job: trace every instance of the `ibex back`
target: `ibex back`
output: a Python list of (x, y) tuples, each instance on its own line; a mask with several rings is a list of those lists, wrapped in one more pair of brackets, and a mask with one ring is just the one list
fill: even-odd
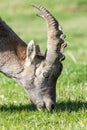
[(66, 44), (64, 41), (65, 35), (64, 35), (58, 22), (51, 14), (47, 9), (41, 6), (36, 5), (32, 5), (39, 10), (40, 10), (41, 14), (37, 15), (39, 16), (46, 20), (47, 26), (48, 37), (47, 44), (47, 48), (44, 55), (41, 54), (39, 46), (35, 44), (33, 40), (30, 41), (28, 45), (27, 45), (16, 35), (12, 29), (5, 24), (1, 18), (0, 21), (0, 72), (4, 73), (7, 76), (15, 80), (23, 86), (27, 92), (29, 96), (31, 101), (36, 105), (38, 109), (43, 110), (46, 108), (50, 111), (52, 111), (54, 108), (56, 101), (56, 82), (58, 78), (61, 73), (63, 67), (61, 61), (65, 58), (63, 54), (62, 55), (63, 50), (66, 45)]

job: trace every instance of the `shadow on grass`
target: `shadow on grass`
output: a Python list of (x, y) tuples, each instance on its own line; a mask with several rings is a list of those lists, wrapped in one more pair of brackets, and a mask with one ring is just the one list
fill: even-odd
[(61, 112), (65, 111), (72, 112), (74, 111), (77, 112), (81, 110), (86, 111), (87, 109), (87, 102), (77, 101), (68, 101), (66, 102), (61, 102), (59, 103), (57, 102), (55, 110), (56, 112), (60, 111), (58, 112), (62, 111)]
[[(87, 109), (87, 102), (75, 101), (68, 101), (66, 102), (61, 102), (59, 103), (57, 102), (55, 110), (55, 112), (62, 112), (66, 111), (69, 112), (69, 113), (74, 111), (77, 112), (81, 110), (86, 111)], [(13, 112), (29, 111), (36, 111), (37, 110), (35, 106), (32, 104), (30, 104), (22, 105), (23, 104), (17, 105), (12, 104), (8, 105), (4, 105), (6, 104), (0, 106), (0, 112), (2, 112), (7, 111), (12, 113)]]
[(0, 108), (0, 112), (8, 111), (9, 112), (15, 112), (28, 111), (35, 111), (36, 109), (36, 108), (33, 104), (29, 104), (21, 105), (23, 104), (16, 105), (12, 104), (8, 105), (4, 104), (5, 105), (1, 105)]

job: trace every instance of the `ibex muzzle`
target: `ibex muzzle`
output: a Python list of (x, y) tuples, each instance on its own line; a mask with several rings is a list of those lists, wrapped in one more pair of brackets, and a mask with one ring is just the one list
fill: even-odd
[(0, 18), (0, 71), (9, 77), (15, 80), (22, 85), (25, 89), (29, 96), (31, 101), (36, 105), (38, 109), (43, 110), (46, 108), (50, 111), (52, 111), (54, 108), (56, 101), (56, 82), (61, 73), (63, 67), (61, 61), (65, 58), (63, 54), (62, 55), (63, 50), (66, 45), (64, 41), (64, 35), (59, 24), (55, 18), (51, 15), (49, 11), (43, 7), (42, 6), (34, 5), (33, 6), (39, 10), (40, 10), (41, 14), (37, 16), (39, 16), (46, 20), (47, 25), (48, 39), (47, 44), (47, 48), (44, 55), (41, 54), (39, 46), (35, 44), (33, 40), (30, 41), (28, 45), (27, 45), (13, 32), (11, 28), (9, 28)]

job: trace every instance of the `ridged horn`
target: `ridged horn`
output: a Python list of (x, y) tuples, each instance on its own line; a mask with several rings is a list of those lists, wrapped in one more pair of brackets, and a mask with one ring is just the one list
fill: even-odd
[[(37, 15), (45, 19), (47, 24), (47, 31), (48, 35), (47, 48), (46, 59), (52, 62), (54, 62), (54, 61), (57, 57), (60, 61), (60, 59), (64, 59), (64, 56), (61, 52), (61, 46), (64, 42), (65, 45), (64, 40), (65, 39), (60, 37), (63, 36), (63, 33), (59, 24), (59, 23), (51, 13), (45, 8), (41, 6), (34, 4), (32, 6), (38, 9), (39, 11), (40, 9), (41, 14), (39, 14)], [(65, 46), (66, 45), (62, 46), (62, 50), (63, 50)]]

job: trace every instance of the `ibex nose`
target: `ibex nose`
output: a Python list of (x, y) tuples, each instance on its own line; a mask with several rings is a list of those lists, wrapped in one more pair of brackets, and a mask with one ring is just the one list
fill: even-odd
[(49, 112), (52, 112), (53, 111), (55, 107), (55, 103), (51, 100), (46, 100), (45, 103), (46, 107)]
[(50, 104), (47, 106), (46, 107), (50, 113), (51, 112), (54, 110), (55, 106), (55, 104), (51, 103), (53, 104)]
[(52, 110), (56, 107), (55, 106), (53, 103), (51, 106), (51, 110)]
[(52, 97), (46, 97), (45, 95), (44, 100), (46, 108), (49, 112), (52, 112), (54, 110), (55, 106), (55, 99), (50, 98)]

